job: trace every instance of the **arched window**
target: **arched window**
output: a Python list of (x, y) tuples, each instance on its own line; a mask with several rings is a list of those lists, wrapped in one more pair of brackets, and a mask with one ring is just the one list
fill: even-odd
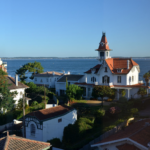
[(31, 124), (30, 129), (31, 135), (33, 135), (34, 137), (35, 133), (35, 125), (33, 124)]

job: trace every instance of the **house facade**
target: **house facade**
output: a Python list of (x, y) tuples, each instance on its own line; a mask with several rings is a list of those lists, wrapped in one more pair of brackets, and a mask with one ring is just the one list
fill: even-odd
[(66, 80), (67, 78), (68, 85), (74, 84), (77, 83), (84, 82), (85, 80), (85, 76), (83, 75), (75, 75), (71, 74), (69, 75), (68, 73), (67, 75), (63, 75), (55, 84), (56, 92), (56, 94), (60, 96), (65, 94), (66, 90)]
[(55, 82), (64, 74), (62, 73), (61, 73), (53, 71), (48, 71), (50, 72), (39, 73), (41, 74), (35, 74), (34, 77), (33, 81), (36, 85), (40, 86), (44, 86), (50, 88), (55, 88)]
[(137, 93), (140, 87), (146, 88), (147, 90), (147, 95), (149, 87), (143, 85), (143, 81), (139, 81), (139, 77), (140, 69), (139, 65), (131, 58), (111, 58), (110, 51), (111, 53), (111, 49), (109, 49), (109, 46), (106, 37), (105, 33), (103, 33), (98, 49), (95, 50), (98, 51), (98, 56), (99, 64), (98, 64), (92, 68), (85, 72), (85, 80), (82, 84), (82, 82), (78, 83), (74, 83), (84, 88), (85, 92), (85, 93), (84, 97), (88, 99), (92, 96), (92, 90), (94, 86), (101, 85), (106, 85), (111, 87), (112, 88), (117, 89), (117, 93), (116, 97), (118, 100), (121, 95), (119, 91), (122, 89), (125, 89), (126, 91), (126, 95), (124, 96), (128, 99), (132, 98), (131, 97), (135, 98), (139, 98), (140, 97)]
[(142, 119), (144, 120), (140, 120), (130, 125), (123, 130), (121, 130), (118, 132), (90, 146), (93, 148), (95, 148), (95, 150), (149, 150), (150, 148), (150, 128), (150, 119)]
[(61, 140), (62, 140), (64, 128), (70, 124), (74, 124), (77, 119), (77, 111), (73, 108), (66, 106), (60, 105), (52, 108), (44, 109), (33, 112), (26, 115), (25, 123), (26, 129), (26, 138), (39, 141), (45, 141), (50, 140), (54, 138), (58, 138)]

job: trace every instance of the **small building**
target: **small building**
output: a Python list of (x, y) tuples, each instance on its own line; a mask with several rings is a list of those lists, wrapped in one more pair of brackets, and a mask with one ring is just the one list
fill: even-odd
[(84, 80), (84, 75), (79, 75), (73, 74), (75, 75), (71, 74), (69, 75), (68, 73), (68, 75), (64, 75), (57, 81), (55, 86), (56, 88), (56, 94), (59, 95), (64, 95), (66, 90), (66, 78), (68, 82), (68, 85), (81, 82), (84, 82), (85, 78)]
[[(15, 80), (13, 77), (7, 76), (6, 77), (7, 80), (9, 85), (11, 85), (7, 88), (11, 91), (9, 92), (14, 92), (15, 90), (18, 94), (14, 97), (15, 103), (15, 107), (17, 105), (19, 100), (23, 98), (23, 96), (25, 93), (25, 89), (29, 88), (29, 87), (22, 83), (18, 81), (18, 75), (16, 75)], [(32, 99), (26, 98), (26, 102), (28, 106), (29, 102), (29, 100), (30, 100)]]
[(48, 71), (43, 73), (37, 74), (34, 75), (34, 80), (33, 81), (36, 85), (40, 86), (44, 86), (50, 88), (55, 88), (55, 82), (64, 74), (62, 73), (61, 73), (53, 71), (49, 71), (48, 73)]
[(97, 149), (94, 150), (149, 150), (150, 148), (150, 119), (142, 119), (144, 120), (140, 120), (130, 125), (123, 130), (120, 131), (98, 142), (90, 146)]
[(44, 109), (32, 112), (26, 115), (25, 123), (26, 131), (26, 138), (39, 141), (46, 141), (50, 140), (54, 138), (58, 138), (61, 140), (62, 140), (64, 128), (70, 124), (74, 124), (77, 119), (77, 110), (71, 107), (63, 105), (60, 105), (58, 106), (46, 109)]
[(47, 150), (51, 147), (50, 143), (35, 141), (36, 140), (31, 140), (24, 138), (14, 135), (9, 135), (9, 134), (7, 131), (7, 136), (2, 138), (0, 138), (0, 150)]

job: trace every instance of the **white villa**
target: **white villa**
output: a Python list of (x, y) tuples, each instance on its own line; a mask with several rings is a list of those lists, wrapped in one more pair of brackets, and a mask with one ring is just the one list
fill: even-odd
[[(85, 80), (84, 82), (76, 83), (77, 85), (83, 87), (85, 91), (85, 93), (84, 97), (88, 99), (91, 97), (93, 87), (99, 85), (106, 85), (116, 89), (119, 91), (119, 89), (125, 89), (126, 91), (126, 98), (129, 99), (132, 97), (134, 98), (138, 98), (137, 92), (141, 86), (142, 87), (147, 88), (147, 94), (148, 92), (148, 88), (150, 87), (143, 85), (143, 81), (139, 81), (139, 78), (140, 68), (138, 64), (130, 58), (112, 58), (110, 57), (110, 53), (111, 49), (109, 49), (108, 43), (106, 38), (105, 33), (103, 33), (98, 49), (95, 50), (98, 51), (98, 56), (99, 64), (98, 64), (92, 68), (85, 72)], [(120, 97), (119, 92), (117, 92), (117, 100)]]
[(45, 142), (54, 138), (58, 138), (61, 140), (62, 140), (64, 128), (70, 124), (74, 124), (77, 119), (77, 110), (68, 106), (62, 105), (60, 105), (58, 106), (46, 109), (44, 109), (32, 112), (26, 115), (25, 125), (26, 129), (26, 138), (39, 141), (43, 141)]
[(44, 86), (50, 88), (55, 88), (55, 82), (64, 74), (62, 73), (61, 73), (53, 71), (48, 71), (50, 72), (39, 73), (41, 74), (35, 74), (34, 76), (34, 80), (33, 81), (36, 85), (40, 86)]

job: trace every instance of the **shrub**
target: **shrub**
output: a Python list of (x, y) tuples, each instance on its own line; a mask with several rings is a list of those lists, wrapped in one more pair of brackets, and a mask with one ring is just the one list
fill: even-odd
[(119, 100), (120, 103), (126, 103), (127, 102), (127, 98), (125, 97), (120, 97)]
[(49, 142), (52, 146), (57, 148), (61, 148), (62, 143), (61, 142), (59, 138), (54, 138), (51, 140), (46, 141)]
[(138, 113), (138, 109), (137, 108), (133, 108), (129, 111), (134, 115)]
[(33, 101), (32, 104), (32, 106), (38, 105), (38, 102), (37, 101)]
[(109, 113), (112, 115), (117, 114), (121, 112), (121, 109), (120, 108), (116, 106), (117, 107), (113, 107), (109, 108)]
[(104, 109), (100, 109), (96, 111), (96, 117), (103, 117), (105, 114), (105, 110)]

